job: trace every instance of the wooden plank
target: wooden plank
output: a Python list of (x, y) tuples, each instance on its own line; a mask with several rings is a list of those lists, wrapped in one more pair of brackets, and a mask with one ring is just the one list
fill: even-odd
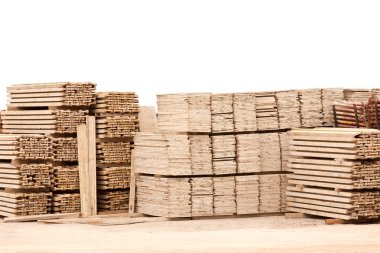
[(315, 176), (304, 175), (292, 174), (288, 174), (287, 177), (291, 179), (306, 180), (310, 181), (327, 182), (336, 183), (347, 184), (351, 184), (353, 180), (349, 179), (335, 178), (331, 177)]
[(136, 151), (132, 150), (131, 153), (132, 153), (131, 157), (131, 170), (130, 183), (130, 187), (129, 206), (129, 213), (131, 217), (135, 212), (136, 193), (136, 181), (135, 170), (134, 163), (135, 165), (134, 158), (135, 160), (134, 152)]
[(329, 160), (324, 159), (320, 159), (314, 158), (316, 159), (302, 158), (294, 158), (290, 157), (288, 160), (289, 162), (294, 163), (314, 164), (330, 165), (343, 166), (351, 167), (354, 166), (354, 162), (350, 161), (338, 160), (333, 159)]
[(317, 205), (322, 206), (333, 207), (346, 209), (350, 209), (354, 207), (354, 206), (350, 204), (334, 202), (330, 201), (319, 200), (311, 199), (304, 198), (294, 197), (287, 196), (287, 201), (292, 202), (302, 203), (309, 204)]
[(287, 190), (290, 191), (296, 191), (310, 193), (314, 193), (327, 195), (331, 196), (348, 197), (348, 198), (352, 197), (352, 192), (348, 192), (331, 190), (321, 189), (311, 188), (305, 187), (301, 188), (293, 186), (287, 186)]
[(350, 173), (340, 173), (327, 171), (313, 170), (309, 170), (295, 169), (291, 168), (290, 171), (298, 175), (302, 175), (319, 176), (327, 177), (340, 178), (352, 178), (352, 174)]
[(96, 180), (97, 182), (96, 173), (96, 130), (95, 117), (93, 116), (86, 116), (87, 129), (88, 137), (88, 162), (89, 176), (91, 192), (90, 192), (91, 214), (92, 215), (96, 215), (97, 213), (97, 185)]
[(302, 164), (292, 163), (288, 163), (288, 167), (291, 169), (296, 169), (311, 170), (326, 171), (345, 172), (349, 173), (353, 171), (353, 169), (352, 167), (348, 167), (330, 166), (319, 165), (309, 164)]
[(290, 151), (289, 154), (293, 156), (297, 156), (312, 157), (328, 158), (341, 159), (355, 159), (358, 157), (355, 155), (341, 154), (331, 153), (327, 153), (309, 152), (304, 152), (294, 151)]
[(34, 215), (26, 216), (14, 217), (10, 217), (4, 218), (4, 222), (6, 223), (13, 222), (35, 221), (40, 220), (45, 220), (61, 218), (78, 218), (80, 217), (80, 213), (65, 213), (63, 214), (52, 214)]
[(342, 214), (348, 214), (350, 210), (337, 208), (332, 207), (322, 206), (311, 204), (307, 204), (292, 202), (288, 201), (287, 204), (287, 206), (292, 207), (304, 208), (308, 209), (321, 211), (332, 212)]
[(155, 108), (154, 106), (142, 106), (141, 105), (140, 110), (138, 115), (140, 132), (152, 132), (157, 130), (157, 118)]
[(313, 215), (325, 217), (329, 217), (341, 219), (348, 220), (350, 220), (352, 216), (340, 214), (328, 212), (313, 210), (306, 209), (293, 207), (287, 207), (287, 210), (290, 211), (296, 212)]
[(291, 145), (289, 147), (290, 150), (306, 151), (317, 152), (332, 153), (351, 154), (356, 154), (357, 152), (357, 150), (348, 149), (342, 148), (336, 148), (318, 147), (301, 146), (297, 146)]
[(355, 143), (334, 142), (315, 141), (305, 141), (291, 140), (290, 142), (289, 140), (289, 145), (307, 146), (326, 147), (331, 147), (350, 148), (354, 148), (356, 147)]
[(329, 188), (338, 189), (342, 189), (351, 190), (355, 188), (351, 185), (337, 184), (321, 182), (310, 181), (302, 180), (295, 180), (289, 179), (288, 182), (288, 184), (302, 185), (315, 186)]
[(87, 125), (82, 124), (77, 127), (78, 151), (79, 174), (80, 186), (81, 209), (82, 217), (88, 217), (92, 215), (91, 202), (90, 196), (92, 191), (90, 182), (89, 177), (89, 158), (88, 160), (89, 152)]
[(299, 197), (312, 199), (316, 199), (330, 201), (345, 203), (351, 203), (351, 199), (346, 197), (341, 197), (331, 196), (320, 194), (307, 193), (295, 191), (287, 191), (286, 194), (287, 197)]

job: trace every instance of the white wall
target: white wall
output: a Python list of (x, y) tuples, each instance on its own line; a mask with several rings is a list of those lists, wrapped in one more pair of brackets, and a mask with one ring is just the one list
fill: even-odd
[(318, 87), (380, 87), (380, 64), (379, 1), (293, 0), (232, 1), (212, 0), (96, 1), (65, 1), (17, 0), (0, 2), (0, 106), (4, 109), (6, 96), (6, 85), (17, 83), (88, 80), (98, 83), (98, 90), (133, 90), (139, 93), (143, 105), (155, 105), (155, 93), (203, 91), (221, 92), (267, 90)]

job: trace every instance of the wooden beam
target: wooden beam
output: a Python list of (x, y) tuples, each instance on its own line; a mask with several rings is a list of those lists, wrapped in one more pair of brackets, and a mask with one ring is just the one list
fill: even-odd
[(80, 217), (80, 213), (66, 213), (62, 214), (48, 214), (38, 215), (22, 216), (16, 217), (18, 216), (12, 217), (4, 218), (4, 221), (5, 223), (10, 222), (17, 222), (30, 221), (45, 220), (61, 218), (78, 218)]
[(136, 185), (135, 170), (134, 166), (135, 162), (134, 161), (134, 150), (132, 150), (131, 159), (131, 170), (130, 183), (130, 187), (129, 206), (129, 215), (130, 217), (135, 213), (135, 209)]
[(88, 159), (89, 163), (88, 167), (89, 171), (89, 176), (91, 191), (90, 196), (91, 206), (92, 212), (91, 210), (91, 215), (96, 215), (97, 213), (97, 192), (96, 159), (96, 130), (95, 117), (93, 116), (87, 116), (86, 118), (88, 137)]

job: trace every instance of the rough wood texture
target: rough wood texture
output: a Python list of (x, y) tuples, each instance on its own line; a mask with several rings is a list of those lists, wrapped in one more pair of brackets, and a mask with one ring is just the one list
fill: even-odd
[(53, 194), (52, 201), (52, 209), (53, 213), (73, 213), (80, 212), (81, 209), (80, 204), (80, 194), (78, 193), (66, 193), (64, 194)]
[(344, 89), (344, 99), (349, 102), (367, 102), (368, 100), (372, 95), (372, 91), (369, 89)]
[(276, 92), (276, 99), (278, 107), (279, 129), (285, 129), (296, 128), (301, 126), (300, 110), (300, 102), (298, 96), (298, 90), (291, 90), (289, 91), (282, 91)]
[(234, 130), (236, 132), (257, 131), (256, 107), (255, 93), (235, 93), (233, 96), (233, 108)]
[(78, 161), (78, 148), (77, 139), (72, 137), (67, 137), (65, 138), (53, 138), (54, 161), (61, 162), (74, 162)]
[(96, 84), (87, 82), (85, 83), (71, 83), (67, 82), (65, 83), (55, 83), (35, 84), (13, 85), (7, 87), (8, 95), (8, 107), (36, 107), (57, 106), (74, 107), (72, 106), (81, 107), (88, 107), (95, 103), (95, 90)]
[(260, 130), (274, 130), (279, 129), (279, 122), (278, 115), (276, 97), (274, 92), (260, 92), (255, 94), (256, 106), (256, 113), (257, 129)]
[(213, 133), (232, 132), (234, 131), (233, 108), (233, 93), (227, 93), (225, 94), (213, 94), (211, 97), (211, 109), (212, 131)]
[(126, 138), (133, 137), (137, 133), (139, 129), (138, 124), (138, 120), (137, 115), (113, 114), (115, 115), (106, 115), (108, 116), (103, 115), (96, 117), (96, 132), (98, 138)]
[(211, 133), (211, 93), (181, 93), (179, 94), (171, 94), (157, 95), (157, 111), (158, 119), (157, 117), (158, 129), (159, 131), (180, 132), (196, 132)]
[(213, 167), (213, 171), (215, 175), (229, 174), (233, 174), (237, 172), (236, 159), (236, 142), (235, 135), (220, 135), (211, 137), (212, 141), (212, 147)]
[(323, 125), (326, 126), (334, 126), (333, 108), (333, 104), (343, 102), (344, 98), (344, 94), (343, 89), (322, 89), (322, 103), (323, 121)]
[(119, 211), (123, 211), (127, 212), (128, 210), (129, 198), (129, 190), (117, 190), (113, 191), (100, 191), (98, 197), (98, 207), (100, 212), (108, 212)]
[(106, 168), (98, 168), (97, 173), (97, 188), (101, 190), (114, 189), (124, 189), (129, 188), (130, 184), (131, 167), (108, 167)]
[(156, 111), (154, 106), (140, 106), (140, 110), (138, 115), (139, 121), (139, 128), (140, 132), (153, 132), (158, 130), (157, 123), (157, 116)]
[(133, 144), (130, 143), (132, 142), (125, 141), (123, 142), (105, 142), (97, 143), (96, 148), (97, 146), (97, 162), (101, 164), (130, 164), (131, 162), (131, 149), (133, 148)]
[(300, 107), (301, 119), (301, 127), (318, 127), (323, 125), (322, 100), (322, 93), (321, 89), (307, 89), (305, 90), (299, 90)]
[(137, 94), (134, 92), (96, 92), (96, 104), (93, 105), (91, 111), (96, 114), (111, 113), (134, 114), (139, 112), (139, 102)]
[(53, 189), (56, 191), (63, 191), (78, 190), (80, 189), (79, 180), (79, 168), (76, 164), (72, 166), (54, 166), (54, 174)]

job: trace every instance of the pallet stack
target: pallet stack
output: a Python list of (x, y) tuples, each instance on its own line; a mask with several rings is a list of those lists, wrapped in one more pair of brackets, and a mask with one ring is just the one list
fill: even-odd
[(294, 173), (288, 175), (287, 200), (287, 210), (297, 212), (327, 217), (349, 220), (380, 218), (380, 165), (379, 161), (380, 155), (380, 131), (370, 129), (318, 128), (306, 130), (291, 130), (289, 169)]
[(112, 212), (127, 211), (128, 207), (131, 167), (131, 154), (133, 146), (133, 137), (138, 130), (138, 117), (139, 107), (137, 95), (133, 92), (98, 92), (96, 95), (96, 103), (92, 108), (91, 112), (96, 115), (97, 141), (97, 178), (98, 200), (98, 210), (101, 212)]
[[(8, 87), (8, 101), (7, 110), (1, 112), (4, 126), (4, 133), (11, 134), (36, 134), (48, 136), (52, 142), (52, 183), (51, 187), (52, 195), (52, 213), (73, 212), (79, 212), (81, 207), (77, 204), (80, 200), (79, 195), (79, 175), (76, 134), (77, 130), (77, 126), (86, 122), (86, 117), (89, 113), (90, 106), (95, 103), (95, 84), (87, 82), (85, 83), (58, 83), (36, 84), (14, 85)], [(62, 207), (62, 203), (65, 203), (65, 207)]]
[(53, 156), (53, 147), (50, 137), (40, 136), (12, 135), (0, 134), (0, 189), (0, 215), (6, 217), (31, 215), (46, 214), (51, 212), (51, 189), (53, 181), (53, 168), (52, 164)]

